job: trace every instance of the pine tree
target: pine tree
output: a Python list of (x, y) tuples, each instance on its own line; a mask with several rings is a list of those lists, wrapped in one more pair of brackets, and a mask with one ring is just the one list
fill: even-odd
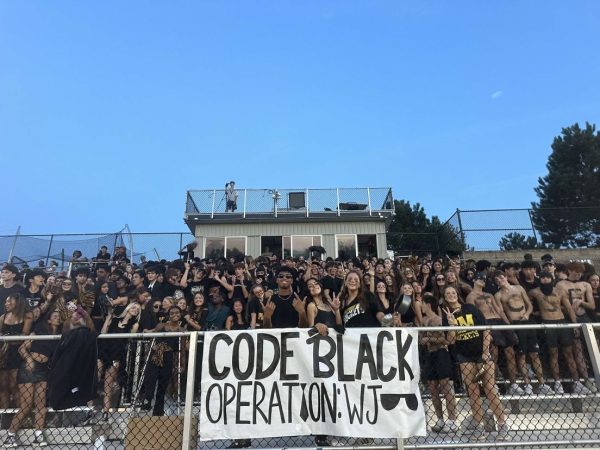
[(547, 163), (548, 175), (538, 179), (538, 186), (535, 191), (540, 201), (532, 203), (532, 219), (544, 243), (554, 247), (583, 247), (600, 246), (600, 134), (596, 132), (595, 125), (587, 123), (583, 130), (578, 124), (562, 129), (562, 134), (553, 140), (552, 151)]
[(418, 203), (411, 205), (409, 201), (401, 200), (394, 200), (395, 214), (387, 232), (387, 243), (389, 249), (401, 254), (420, 254), (431, 253), (435, 254), (454, 253), (461, 253), (464, 249), (458, 230), (447, 223), (442, 223), (436, 215), (428, 218), (423, 207)]
[(500, 250), (506, 251), (513, 250), (525, 250), (539, 248), (543, 248), (538, 244), (537, 239), (533, 236), (526, 236), (520, 233), (516, 232), (510, 232), (501, 238), (499, 242)]

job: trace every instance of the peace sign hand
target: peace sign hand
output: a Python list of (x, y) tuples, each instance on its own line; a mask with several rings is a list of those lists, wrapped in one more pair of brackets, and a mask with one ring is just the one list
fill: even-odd
[(303, 298), (305, 299), (301, 299), (298, 294), (294, 292), (294, 299), (292, 305), (294, 308), (298, 313), (302, 313), (305, 309), (306, 301), (306, 297)]
[(457, 321), (452, 312), (449, 308), (442, 308), (442, 310), (446, 315), (447, 320), (449, 325), (454, 326), (457, 324)]

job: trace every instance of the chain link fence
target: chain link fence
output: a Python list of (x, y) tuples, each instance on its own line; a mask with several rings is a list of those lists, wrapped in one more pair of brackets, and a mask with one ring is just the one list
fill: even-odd
[(496, 250), (522, 250), (551, 248), (584, 248), (600, 246), (600, 207), (590, 207), (570, 208), (525, 209), (481, 210), (459, 210), (448, 220), (459, 232), (467, 250), (475, 251)]
[[(231, 441), (227, 440), (199, 441), (198, 419), (202, 407), (199, 389), (202, 363), (202, 333), (115, 333), (116, 326), (94, 340), (92, 356), (79, 345), (81, 340), (57, 343), (61, 336), (0, 337), (0, 343), (7, 346), (7, 356), (0, 373), (0, 440), (4, 448), (34, 448), (44, 443), (66, 449), (179, 449), (244, 447), (265, 448), (315, 447), (315, 436), (268, 438), (268, 428), (246, 440)], [(521, 356), (512, 349), (515, 326), (453, 327), (458, 332), (491, 329), (496, 344), (484, 361), (468, 361), (455, 353), (453, 346), (433, 346), (424, 338), (448, 331), (447, 327), (416, 328), (420, 336), (421, 393), (427, 420), (427, 436), (407, 439), (402, 444), (406, 448), (464, 448), (469, 447), (498, 448), (600, 446), (600, 403), (597, 391), (599, 355), (594, 325), (526, 325), (517, 330), (520, 338), (525, 329), (539, 338), (539, 351)], [(390, 439), (354, 439), (329, 436), (326, 445), (341, 449), (359, 446), (370, 448), (397, 448), (398, 442)], [(44, 360), (43, 351), (52, 341), (57, 344), (55, 355), (50, 364)], [(88, 401), (83, 395), (86, 386), (94, 386)], [(71, 396), (83, 403), (69, 408)], [(553, 344), (555, 338), (561, 344), (559, 348)]]
[(93, 264), (93, 260), (99, 252), (102, 246), (106, 246), (109, 253), (113, 256), (117, 247), (125, 247), (127, 258), (135, 263), (139, 263), (142, 259), (151, 260), (171, 260), (179, 258), (178, 252), (196, 239), (190, 232), (143, 233), (132, 233), (125, 228), (119, 232), (104, 234), (80, 234), (14, 235), (0, 236), (0, 261), (10, 261), (17, 266), (36, 267), (41, 260), (45, 268), (55, 265), (55, 270), (63, 271), (68, 270), (74, 251), (81, 251), (84, 263)]

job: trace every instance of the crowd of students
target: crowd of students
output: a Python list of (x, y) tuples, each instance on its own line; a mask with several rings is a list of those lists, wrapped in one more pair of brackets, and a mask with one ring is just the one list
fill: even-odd
[[(128, 261), (124, 247), (117, 250), (112, 258), (105, 248), (88, 262), (80, 253), (74, 256), (71, 273), (49, 272), (40, 267), (22, 272), (9, 263), (3, 267), (0, 291), (0, 333), (4, 335), (55, 334), (72, 318), (75, 308), (89, 319), (97, 333), (132, 333), (140, 331), (193, 331), (262, 328), (314, 327), (323, 335), (331, 328), (395, 326), (448, 326), (448, 332), (420, 331), (422, 379), (431, 396), (437, 420), (431, 428), (433, 432), (457, 432), (456, 391), (465, 390), (472, 408), (471, 432), (484, 435), (480, 386), (489, 401), (497, 421), (498, 438), (506, 436), (508, 430), (497, 383), (499, 375), (508, 380), (505, 395), (562, 395), (566, 386), (575, 394), (587, 395), (593, 389), (581, 334), (578, 329), (554, 328), (543, 331), (519, 329), (518, 324), (539, 323), (586, 323), (600, 319), (599, 278), (591, 265), (575, 262), (557, 265), (549, 254), (541, 261), (505, 262), (495, 265), (487, 261), (464, 261), (457, 258), (355, 258), (345, 261), (316, 257), (279, 259), (275, 257), (150, 261), (137, 265)], [(6, 343), (0, 351), (0, 408), (20, 407), (10, 430), (12, 439), (25, 415), (35, 406), (36, 436), (43, 436), (45, 382), (53, 350), (52, 341)], [(184, 371), (186, 344), (177, 338), (161, 338), (153, 345), (144, 374), (141, 408), (163, 416), (168, 384)], [(121, 339), (98, 340), (98, 379), (103, 379), (102, 420), (109, 420), (113, 395), (131, 367), (127, 366), (128, 341)], [(451, 327), (486, 324), (515, 324), (514, 330), (475, 331), (455, 330)], [(327, 436), (316, 436), (317, 445), (327, 445)], [(234, 447), (246, 447), (249, 441), (235, 441)], [(445, 400), (447, 415), (445, 420), (441, 399)]]

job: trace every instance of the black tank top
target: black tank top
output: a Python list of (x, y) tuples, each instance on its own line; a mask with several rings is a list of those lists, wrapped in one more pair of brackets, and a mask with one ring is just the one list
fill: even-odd
[(329, 328), (335, 327), (336, 323), (336, 317), (334, 311), (327, 311), (321, 310), (317, 308), (317, 314), (315, 318), (315, 324), (320, 323), (325, 325)]
[(11, 325), (4, 323), (3, 322), (2, 327), (0, 331), (2, 335), (9, 336), (17, 336), (22, 335), (24, 326), (24, 322), (19, 323)]

